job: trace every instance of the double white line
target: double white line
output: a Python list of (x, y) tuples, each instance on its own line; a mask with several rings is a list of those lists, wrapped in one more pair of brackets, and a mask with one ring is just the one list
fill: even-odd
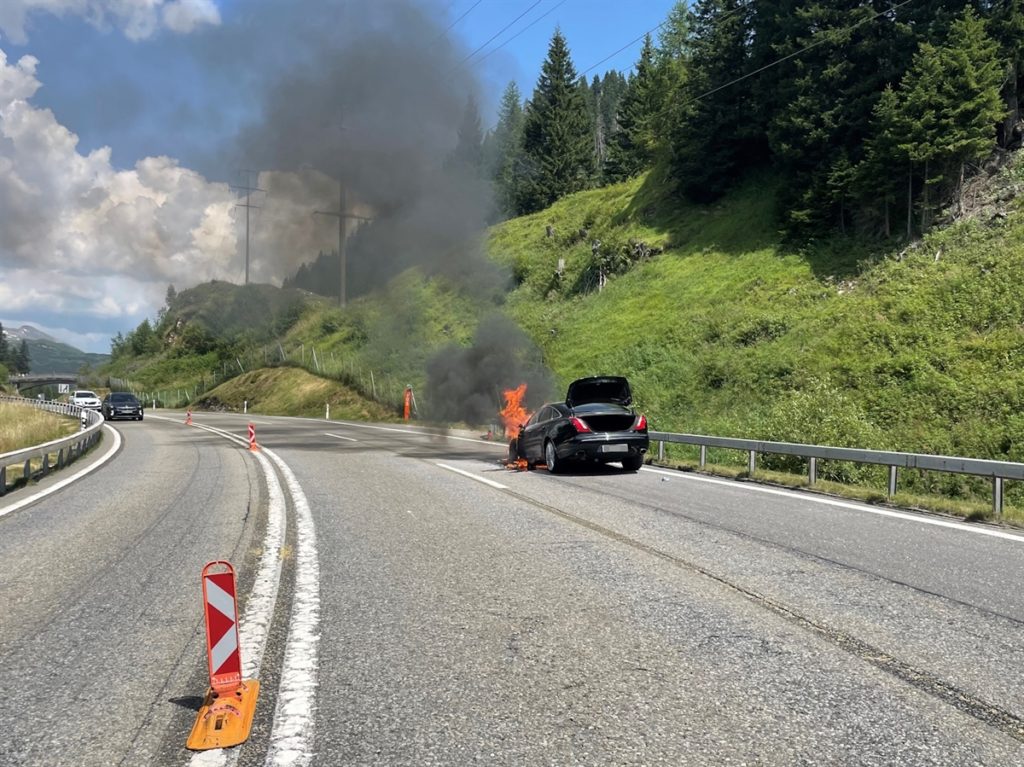
[[(271, 767), (309, 764), (313, 757), (315, 698), (317, 686), (320, 606), (319, 571), (315, 526), (307, 499), (291, 468), (271, 450), (263, 448), (254, 453), (266, 478), (269, 494), (268, 522), (258, 572), (239, 627), (242, 645), (243, 677), (253, 678), (259, 675), (279, 587), (286, 516), (285, 494), (274, 470), (274, 464), (283, 477), (296, 514), (297, 545), (295, 587), (274, 717), (265, 764)], [(189, 761), (190, 767), (228, 767), (238, 762), (240, 748), (218, 749), (194, 753)], [(217, 434), (245, 447), (248, 442), (224, 430), (203, 425), (197, 427)]]

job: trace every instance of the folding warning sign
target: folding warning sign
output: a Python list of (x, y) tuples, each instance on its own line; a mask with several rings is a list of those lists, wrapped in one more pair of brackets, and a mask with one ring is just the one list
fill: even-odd
[(240, 647), (238, 629), (235, 570), (227, 561), (215, 561), (206, 565), (202, 572), (202, 584), (207, 640), (207, 654), (210, 678), (210, 686), (187, 743), (187, 747), (194, 750), (229, 747), (244, 742), (248, 737), (251, 728), (259, 686), (258, 680), (242, 680)]
[(258, 451), (259, 447), (256, 441), (255, 430), (255, 425), (252, 423), (248, 423), (248, 433), (249, 449), (254, 451)]

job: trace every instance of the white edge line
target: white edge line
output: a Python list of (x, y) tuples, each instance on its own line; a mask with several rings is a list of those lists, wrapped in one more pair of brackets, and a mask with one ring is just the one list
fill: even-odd
[(0, 508), (0, 517), (11, 513), (52, 494), (101, 467), (112, 458), (120, 447), (122, 440), (118, 431), (108, 425), (104, 425), (104, 429), (109, 430), (114, 436), (113, 445), (91, 465), (65, 478), (46, 488), (19, 500), (8, 506)]
[(323, 435), (337, 439), (349, 441), (354, 442), (359, 441), (353, 438), (341, 435), (330, 433), (324, 432)]
[(1002, 531), (972, 526), (965, 523), (935, 519), (911, 513), (876, 508), (865, 505), (822, 497), (812, 493), (803, 493), (768, 487), (750, 483), (696, 475), (689, 472), (671, 471), (651, 468), (644, 466), (641, 471), (694, 481), (713, 483), (737, 489), (764, 493), (887, 517), (952, 529), (962, 532), (988, 536), (1024, 543), (1024, 536)]
[(483, 477), (474, 474), (443, 463), (436, 463), (437, 466), (485, 484), (498, 489), (507, 489), (507, 486), (501, 484)]

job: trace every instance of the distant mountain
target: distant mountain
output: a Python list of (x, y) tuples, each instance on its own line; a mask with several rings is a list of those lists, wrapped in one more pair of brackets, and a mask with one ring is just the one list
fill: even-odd
[(20, 345), (22, 340), (26, 341), (30, 360), (30, 370), (34, 373), (76, 373), (85, 365), (95, 368), (109, 361), (110, 355), (84, 352), (74, 347), (59, 341), (41, 330), (28, 325), (11, 330), (4, 328), (3, 333), (9, 343)]
[(4, 328), (3, 333), (5, 337), (17, 343), (21, 340), (34, 341), (46, 341), (54, 343), (59, 343), (56, 339), (42, 331), (30, 325), (22, 325), (21, 327), (11, 330)]

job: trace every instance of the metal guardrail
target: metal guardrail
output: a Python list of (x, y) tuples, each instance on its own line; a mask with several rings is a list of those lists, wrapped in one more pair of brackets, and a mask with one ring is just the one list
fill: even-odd
[[(73, 417), (80, 419), (82, 412), (86, 413), (86, 428), (72, 435), (40, 445), (6, 453), (0, 455), (0, 497), (7, 493), (7, 467), (22, 465), (24, 476), (32, 476), (31, 462), (35, 459), (41, 459), (41, 474), (46, 476), (51, 470), (62, 468), (93, 446), (99, 439), (103, 423), (103, 416), (99, 411), (86, 409), (70, 404), (30, 399), (5, 395), (0, 395), (0, 402), (22, 405)], [(49, 457), (56, 453), (56, 462), (52, 465)]]
[(664, 460), (664, 443), (681, 443), (700, 447), (699, 466), (705, 466), (708, 446), (748, 452), (748, 472), (752, 475), (756, 468), (756, 456), (760, 453), (788, 455), (807, 459), (809, 484), (814, 485), (817, 480), (817, 460), (833, 460), (889, 466), (887, 495), (891, 498), (896, 494), (899, 469), (915, 469), (972, 475), (991, 478), (993, 490), (993, 512), (997, 515), (1003, 514), (1004, 480), (1024, 480), (1024, 463), (935, 455), (799, 444), (652, 431), (648, 433), (651, 440), (659, 442), (658, 460)]

